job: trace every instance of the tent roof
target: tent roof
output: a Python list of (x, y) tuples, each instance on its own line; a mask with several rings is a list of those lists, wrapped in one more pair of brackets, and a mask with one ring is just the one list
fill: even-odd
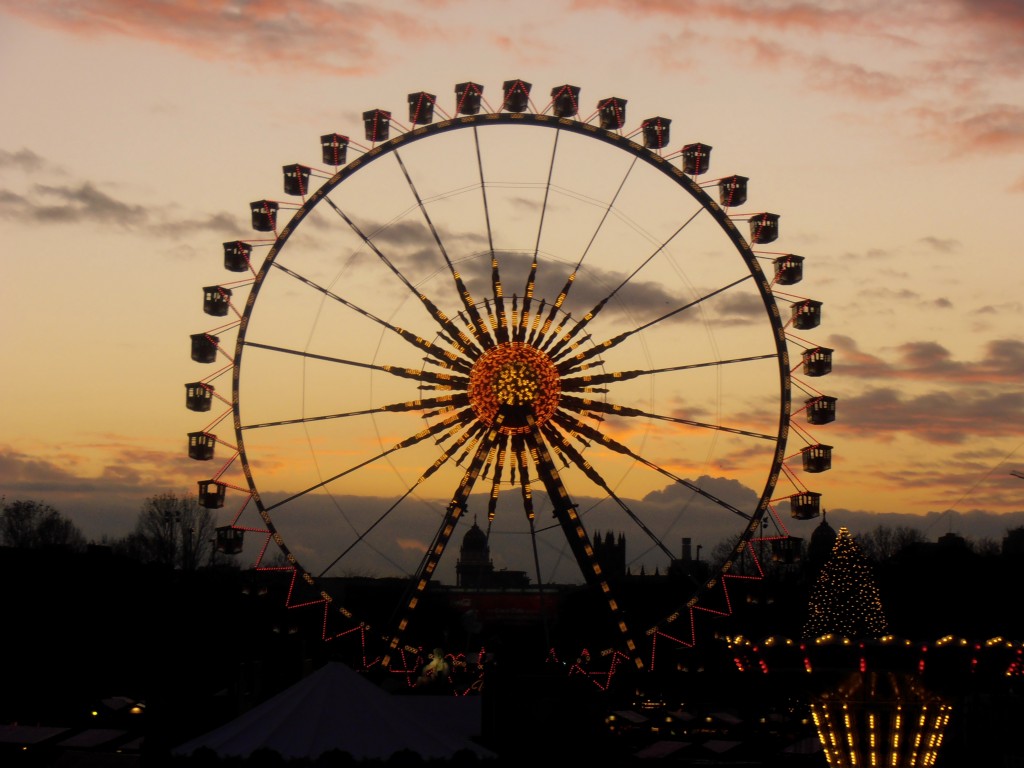
[(410, 750), (426, 758), (448, 758), (461, 750), (470, 750), (482, 757), (494, 756), (469, 738), (478, 735), (481, 721), (479, 697), (429, 696), (397, 696), (388, 693), (344, 664), (332, 662), (227, 724), (177, 747), (174, 753), (186, 755), (206, 746), (221, 756), (246, 756), (261, 748), (272, 749), (285, 758), (313, 758), (332, 750), (344, 750), (357, 759), (386, 759), (396, 752)]

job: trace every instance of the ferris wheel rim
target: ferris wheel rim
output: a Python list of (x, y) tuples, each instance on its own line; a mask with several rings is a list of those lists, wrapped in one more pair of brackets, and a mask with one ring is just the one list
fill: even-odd
[[(239, 392), (248, 323), (264, 283), (278, 256), (306, 216), (342, 183), (377, 159), (388, 155), (413, 142), (452, 131), (501, 125), (534, 126), (567, 131), (603, 142), (613, 147), (629, 152), (663, 174), (691, 195), (703, 210), (710, 214), (743, 260), (756, 287), (772, 329), (779, 376), (779, 413), (774, 441), (776, 449), (755, 510), (750, 514), (748, 523), (737, 540), (737, 552), (754, 535), (767, 511), (782, 468), (789, 429), (791, 401), (789, 355), (785, 332), (771, 288), (750, 245), (739, 232), (730, 217), (696, 181), (656, 152), (611, 130), (580, 121), (531, 112), (492, 112), (473, 115), (464, 115), (418, 127), (376, 145), (365, 154), (344, 165), (304, 200), (281, 231), (275, 234), (273, 245), (256, 274), (241, 320), (232, 365), (232, 413), (240, 461), (253, 499), (276, 542), (302, 577), (314, 577), (290, 553), (263, 501), (246, 450)], [(720, 574), (716, 574), (705, 588), (711, 588)]]

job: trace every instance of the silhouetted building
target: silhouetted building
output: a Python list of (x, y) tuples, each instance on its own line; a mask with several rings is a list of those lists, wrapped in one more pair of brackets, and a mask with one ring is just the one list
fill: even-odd
[(954, 551), (965, 552), (969, 551), (969, 547), (965, 538), (952, 532), (948, 532), (937, 539), (937, 546), (941, 549), (947, 551)]
[(1017, 557), (1024, 556), (1024, 527), (1018, 527), (1013, 529), (1008, 530), (1002, 541), (1002, 556), (1012, 556)]
[(811, 536), (807, 554), (810, 567), (814, 573), (819, 571), (830, 558), (837, 538), (837, 533), (827, 522), (827, 511), (823, 511), (821, 522), (815, 529)]
[(487, 535), (474, 521), (472, 527), (464, 535), (456, 568), (456, 586), (463, 589), (519, 589), (529, 585), (529, 579), (524, 571), (495, 570), (491, 557)]
[(620, 532), (617, 539), (609, 529), (602, 538), (601, 532), (596, 532), (593, 543), (595, 558), (601, 566), (602, 570), (609, 579), (617, 579), (623, 577), (626, 573), (626, 543), (624, 534)]
[(486, 534), (479, 527), (475, 519), (473, 525), (464, 535), (456, 568), (457, 586), (465, 588), (479, 588), (489, 581), (494, 569)]
[(700, 555), (701, 545), (697, 545), (695, 558), (691, 537), (682, 537), (681, 558), (671, 560), (668, 570), (668, 575), (674, 577), (684, 577), (700, 579), (704, 578), (707, 573), (706, 565), (700, 562)]

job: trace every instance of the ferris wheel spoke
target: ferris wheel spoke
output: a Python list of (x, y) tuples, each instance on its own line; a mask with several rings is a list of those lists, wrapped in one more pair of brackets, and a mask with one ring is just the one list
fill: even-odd
[(451, 445), (445, 448), (444, 458), (446, 459), (461, 450), (456, 459), (456, 463), (463, 467), (470, 460), (470, 456), (474, 454), (488, 429), (486, 425), (471, 417), (466, 417), (460, 423), (464, 427), (463, 431), (452, 437)]
[[(538, 266), (538, 261), (536, 253), (532, 262), (528, 277), (522, 304), (522, 309), (518, 316), (514, 321), (513, 340), (521, 343), (525, 340), (529, 324), (530, 316), (530, 308), (532, 305), (532, 297), (535, 285)], [(515, 319), (516, 314), (514, 309), (513, 316)]]
[(413, 446), (429, 438), (440, 436), (464, 423), (466, 412), (472, 410), (468, 408), (461, 412), (455, 412), (438, 422), (403, 440), (391, 447), (330, 477), (299, 491), (276, 503), (265, 507), (268, 512), (327, 485), (366, 467), (391, 454)]
[(675, 482), (684, 486), (726, 510), (749, 521), (753, 516), (737, 508), (731, 504), (711, 494), (690, 481), (676, 475), (664, 467), (658, 465), (577, 418), (569, 416), (563, 412), (558, 412), (551, 418), (568, 431), (575, 431), (595, 442), (613, 451), (632, 458)]
[[(417, 480), (406, 488), (390, 507), (386, 510), (368, 527), (362, 531), (357, 531), (357, 537), (329, 564), (321, 571), (320, 577), (322, 577), (349, 554), (361, 543), (366, 541), (366, 537), (379, 525), (393, 513), (413, 492), (417, 488), (434, 474), (446, 463), (450, 460), (451, 456), (450, 452), (443, 452), (441, 456), (431, 465), (427, 467)], [(396, 565), (375, 547), (367, 544), (372, 549), (393, 565)]]
[(394, 154), (403, 174), (437, 246), (453, 279), (456, 290), (461, 299), (466, 313), (471, 321), (470, 328), (472, 334), (485, 349), (490, 348), (494, 343), (481, 316), (477, 305), (469, 291), (461, 275), (454, 267), (446, 248), (402, 158), (400, 153), (397, 149)]
[[(458, 522), (467, 506), (468, 498), (480, 475), (480, 470), (491, 450), (498, 443), (499, 429), (504, 417), (499, 413), (494, 425), (479, 443), (473, 457), (453, 495), (430, 546), (427, 550), (415, 574), (406, 596), (400, 604), (395, 630), (389, 645), (389, 651), (394, 652), (401, 645), (404, 632), (444, 553)], [(389, 659), (385, 658), (383, 663), (387, 666)]]
[(516, 471), (518, 470), (519, 477), (518, 481), (520, 488), (524, 511), (526, 518), (531, 521), (531, 536), (532, 534), (532, 522), (535, 516), (531, 482), (529, 469), (530, 461), (524, 438), (521, 434), (517, 434), (512, 437), (511, 445), (513, 454), (513, 464), (511, 472), (511, 483), (516, 484)]
[(500, 492), (500, 488), (504, 473), (510, 439), (509, 435), (500, 433), (496, 442), (491, 449), (491, 454), (488, 458), (488, 464), (484, 466), (483, 477), (487, 475), (489, 465), (493, 464), (493, 470), (491, 490), (488, 502), (488, 522), (494, 521), (497, 504)]
[[(500, 273), (500, 261), (496, 252), (491, 251), (491, 269), (492, 297), (494, 304), (494, 310), (491, 316), (491, 323), (494, 328), (499, 343), (507, 343), (510, 339), (509, 335), (508, 320), (506, 313), (503, 289)], [(485, 306), (489, 306), (485, 301)]]
[(671, 560), (675, 559), (673, 553), (659, 538), (613, 490), (601, 474), (597, 471), (556, 427), (549, 422), (543, 425), (542, 430), (551, 445), (558, 445), (563, 453), (568, 457), (572, 464), (582, 471), (592, 482), (606, 492), (609, 496), (622, 510), (652, 541)]
[(567, 278), (555, 301), (551, 305), (549, 312), (541, 327), (539, 335), (531, 338), (529, 343), (542, 346), (545, 337), (555, 320), (558, 311), (566, 300), (577, 277), (578, 272), (608, 218), (638, 161), (638, 157), (633, 157), (612, 198), (606, 206), (604, 212), (574, 268)]
[(733, 288), (751, 279), (752, 275), (747, 275), (714, 290), (694, 300), (643, 324), (596, 345), (567, 359), (564, 357), (575, 350), (575, 344), (558, 356), (552, 355), (552, 359), (556, 360), (558, 372), (563, 376), (586, 369), (580, 365), (601, 353), (617, 346), (633, 336), (680, 313), (690, 309), (713, 297)]
[(643, 376), (656, 375), (710, 367), (722, 366), (776, 358), (773, 352), (765, 354), (667, 367), (647, 369), (637, 369), (601, 374), (588, 374), (575, 377), (562, 379), (561, 388), (563, 392), (581, 392), (594, 391), (592, 387), (629, 380)]
[(397, 500), (370, 525), (364, 530), (359, 532), (354, 540), (324, 568), (319, 573), (318, 578), (322, 578), (360, 545), (364, 543), (377, 554), (392, 565), (397, 567), (396, 563), (378, 548), (367, 543), (366, 537), (379, 525), (390, 516), (413, 491), (417, 485), (413, 485), (408, 488)]
[(488, 243), (489, 252), (494, 255), (493, 233), (490, 216), (490, 212), (487, 195), (487, 189), (485, 177), (481, 150), (477, 126), (472, 126), (472, 132), (476, 157), (476, 164), (480, 181), (480, 187), (484, 212), (484, 220)]
[(546, 440), (532, 416), (527, 416), (530, 431), (525, 433), (525, 441), (529, 448), (542, 483), (553, 505), (555, 516), (559, 523), (586, 582), (593, 587), (606, 599), (608, 608), (625, 644), (638, 668), (643, 667), (643, 662), (636, 653), (636, 645), (629, 628), (623, 616), (621, 607), (599, 563), (582, 522), (576, 511), (576, 505), (569, 494), (551, 457)]
[(458, 357), (454, 352), (442, 349), (428, 341), (407, 330), (398, 327), (362, 308), (289, 268), (275, 261), (273, 266), (333, 300), (354, 311), (400, 337), (405, 341), (431, 356), (438, 365), (447, 368), (453, 368), (462, 372), (468, 372), (470, 368), (469, 362), (463, 358)]
[[(353, 231), (377, 256), (381, 261), (406, 287), (421, 303), (438, 325), (442, 329), (450, 335), (449, 341), (457, 352), (474, 360), (482, 352), (465, 333), (455, 325), (447, 315), (437, 307), (431, 299), (416, 289), (409, 280), (387, 257), (376, 245), (370, 237), (364, 233), (352, 219), (329, 197), (325, 195), (324, 199), (328, 204), (349, 226)], [(455, 339), (461, 341), (460, 345)]]
[(522, 311), (514, 331), (514, 340), (520, 342), (524, 341), (530, 321), (530, 316), (538, 266), (538, 257), (549, 201), (553, 175), (557, 154), (559, 137), (562, 132), (555, 130), (547, 177), (544, 189), (544, 195), (539, 218), (534, 250), (531, 266), (524, 289)]
[(526, 339), (526, 343), (531, 346), (536, 346), (537, 342), (537, 336), (541, 329), (541, 323), (544, 311), (547, 305), (546, 300), (542, 299), (533, 318), (528, 338)]
[(250, 347), (317, 360), (379, 371), (398, 377), (434, 384), (443, 389), (465, 389), (468, 379), (444, 373), (439, 373), (396, 366), (368, 363), (312, 353), (300, 350), (264, 344), (246, 340), (243, 345)]
[(578, 413), (587, 412), (595, 412), (630, 418), (645, 418), (656, 419), (673, 423), (741, 435), (749, 437), (774, 441), (777, 436), (732, 427), (680, 418), (651, 412), (636, 408), (619, 405), (605, 401), (592, 400), (563, 394), (561, 404), (568, 409)]
[(570, 345), (570, 349), (575, 347), (571, 342), (603, 309), (615, 295), (637, 277), (644, 268), (660, 253), (691, 223), (704, 211), (704, 207), (700, 207), (688, 218), (648, 256), (640, 262), (636, 268), (617, 286), (605, 297), (598, 302), (588, 313), (563, 335), (552, 337), (555, 343), (547, 353), (556, 360), (563, 355), (562, 351), (566, 345)]
[(419, 411), (430, 412), (455, 407), (462, 407), (469, 404), (468, 394), (454, 394), (411, 401), (391, 403), (373, 408), (341, 413), (310, 416), (252, 424), (244, 424), (239, 427), (243, 430), (249, 430), (297, 424), (309, 423), (389, 412), (400, 412)]
[(483, 476), (481, 470), (491, 450), (499, 445), (501, 436), (500, 427), (504, 420), (504, 414), (499, 413), (490, 429), (482, 430), (471, 459), (466, 466), (466, 470), (452, 498), (452, 502), (465, 506), (469, 496), (478, 480)]
[(472, 129), (476, 159), (476, 165), (480, 181), (480, 187), (482, 198), (484, 220), (488, 244), (488, 251), (491, 257), (491, 296), (494, 302), (495, 308), (491, 313), (489, 300), (485, 298), (485, 306), (488, 312), (491, 329), (499, 343), (504, 343), (509, 341), (508, 331), (504, 307), (503, 290), (501, 283), (499, 260), (494, 246), (493, 235), (493, 230), (487, 193), (487, 185), (478, 130), (475, 124)]
[[(512, 455), (510, 474), (510, 484), (516, 484), (516, 470), (519, 469), (519, 484), (524, 513), (527, 519), (528, 530), (534, 569), (534, 577), (536, 581), (536, 593), (542, 602), (545, 598), (545, 581), (541, 565), (538, 543), (538, 531), (536, 527), (529, 468), (530, 461), (525, 440), (522, 434), (518, 433), (511, 436), (509, 441), (510, 445), (509, 449)], [(545, 635), (547, 639), (548, 628), (546, 618), (543, 625)], [(489, 517), (487, 535), (489, 541), (491, 529)]]

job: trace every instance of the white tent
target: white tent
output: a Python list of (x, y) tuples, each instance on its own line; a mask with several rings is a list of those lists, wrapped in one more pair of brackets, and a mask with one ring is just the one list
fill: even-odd
[(481, 731), (480, 697), (391, 695), (344, 664), (334, 662), (326, 665), (297, 683), (225, 725), (181, 745), (174, 750), (174, 754), (187, 755), (205, 746), (221, 756), (246, 756), (261, 748), (272, 749), (287, 759), (314, 758), (330, 750), (344, 750), (357, 759), (386, 759), (397, 751), (411, 750), (426, 758), (449, 758), (461, 750), (469, 750), (481, 757), (494, 757), (493, 753), (470, 740)]

